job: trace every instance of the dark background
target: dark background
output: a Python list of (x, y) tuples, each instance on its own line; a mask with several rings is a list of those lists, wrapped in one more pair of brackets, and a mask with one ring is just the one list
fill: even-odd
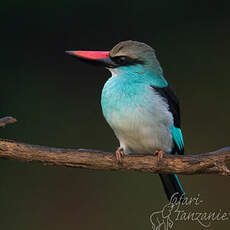
[[(0, 66), (0, 85), (0, 116), (13, 115), (19, 122), (0, 130), (1, 137), (28, 143), (57, 147), (88, 148), (114, 151), (119, 144), (102, 116), (100, 104), (100, 95), (103, 85), (110, 74), (106, 70), (86, 65), (65, 54), (65, 50), (73, 49), (88, 50), (109, 50), (120, 41), (130, 39), (145, 42), (155, 48), (167, 79), (176, 91), (181, 102), (182, 124), (186, 153), (192, 154), (210, 151), (229, 145), (229, 95), (230, 73), (229, 68), (230, 28), (229, 1), (204, 0), (200, 1), (173, 1), (169, 0), (157, 1), (100, 1), (72, 0), (44, 1), (13, 0), (1, 2), (0, 14), (1, 42)], [(105, 172), (30, 164), (0, 160), (0, 229), (8, 230), (73, 229), (91, 230), (104, 229), (151, 229), (149, 215), (154, 211), (160, 210), (167, 202), (158, 176), (135, 172), (130, 173), (114, 172)], [(222, 210), (229, 212), (230, 197), (230, 185), (229, 178), (211, 175), (197, 175), (195, 176), (182, 176), (182, 184), (187, 194), (195, 197), (199, 193), (204, 204), (196, 209), (205, 212)], [(198, 223), (184, 222), (175, 222), (173, 229), (202, 229)], [(229, 229), (230, 221), (215, 222), (210, 229)]]

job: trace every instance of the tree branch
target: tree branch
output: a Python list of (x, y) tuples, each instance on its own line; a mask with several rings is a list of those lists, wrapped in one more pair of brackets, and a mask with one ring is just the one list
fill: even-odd
[(157, 161), (157, 156), (140, 154), (130, 155), (124, 157), (121, 163), (117, 162), (113, 153), (92, 150), (80, 149), (71, 149), (53, 148), (36, 145), (25, 144), (10, 140), (0, 139), (0, 158), (16, 160), (27, 162), (39, 162), (48, 165), (74, 167), (99, 170), (112, 170), (133, 171), (137, 171), (155, 173), (162, 173), (173, 174), (173, 173), (190, 175), (193, 174), (217, 174), (225, 176), (230, 176), (230, 170), (226, 167), (230, 162), (230, 147), (228, 147), (212, 152), (202, 154), (181, 156), (165, 154), (161, 160)]
[[(188, 175), (195, 174), (217, 174), (225, 176), (230, 176), (230, 171), (227, 166), (230, 162), (230, 147), (228, 147), (212, 152), (201, 154), (181, 156), (179, 155), (174, 155), (164, 154), (162, 159), (158, 160), (157, 156), (144, 154), (134, 154), (126, 156), (122, 159), (122, 162), (117, 162), (114, 154), (112, 153), (93, 150), (81, 149), (70, 149), (54, 148), (36, 145), (31, 145), (18, 142), (12, 140), (0, 139), (0, 158), (16, 160), (27, 162), (39, 162), (47, 165), (51, 165), (73, 167), (101, 170), (113, 170), (132, 171), (151, 172), (149, 173), (184, 174)], [(0, 127), (3, 127), (7, 124), (16, 122), (16, 119), (12, 117), (5, 117), (0, 119)]]

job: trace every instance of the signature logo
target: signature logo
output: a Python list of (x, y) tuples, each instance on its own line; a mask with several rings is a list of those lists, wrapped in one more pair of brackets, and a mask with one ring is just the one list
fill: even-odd
[(211, 226), (213, 222), (219, 221), (228, 221), (230, 218), (230, 213), (222, 211), (221, 209), (213, 211), (197, 211), (202, 209), (202, 205), (204, 201), (200, 199), (199, 193), (196, 197), (187, 197), (184, 195), (178, 197), (178, 193), (174, 193), (168, 204), (164, 205), (162, 209), (159, 211), (152, 212), (150, 216), (150, 220), (153, 230), (167, 230), (172, 229), (175, 222), (177, 221), (192, 222), (196, 222), (202, 226), (202, 227), (207, 228)]

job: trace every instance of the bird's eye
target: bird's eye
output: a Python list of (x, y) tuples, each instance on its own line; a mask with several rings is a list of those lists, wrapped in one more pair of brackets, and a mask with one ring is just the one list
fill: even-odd
[(120, 57), (116, 57), (115, 60), (119, 65), (123, 65), (127, 64), (128, 61), (126, 57), (124, 56), (118, 56)]

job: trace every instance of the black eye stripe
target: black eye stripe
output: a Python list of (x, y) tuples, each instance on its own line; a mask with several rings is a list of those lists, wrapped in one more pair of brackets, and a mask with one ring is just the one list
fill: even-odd
[(125, 56), (117, 56), (112, 58), (111, 58), (116, 64), (120, 66), (125, 65), (132, 65), (140, 63), (143, 63), (139, 60), (135, 59)]
[(126, 65), (131, 64), (132, 60), (129, 58), (125, 56), (116, 56), (118, 57), (114, 57), (113, 60), (114, 61), (118, 64), (121, 65)]

